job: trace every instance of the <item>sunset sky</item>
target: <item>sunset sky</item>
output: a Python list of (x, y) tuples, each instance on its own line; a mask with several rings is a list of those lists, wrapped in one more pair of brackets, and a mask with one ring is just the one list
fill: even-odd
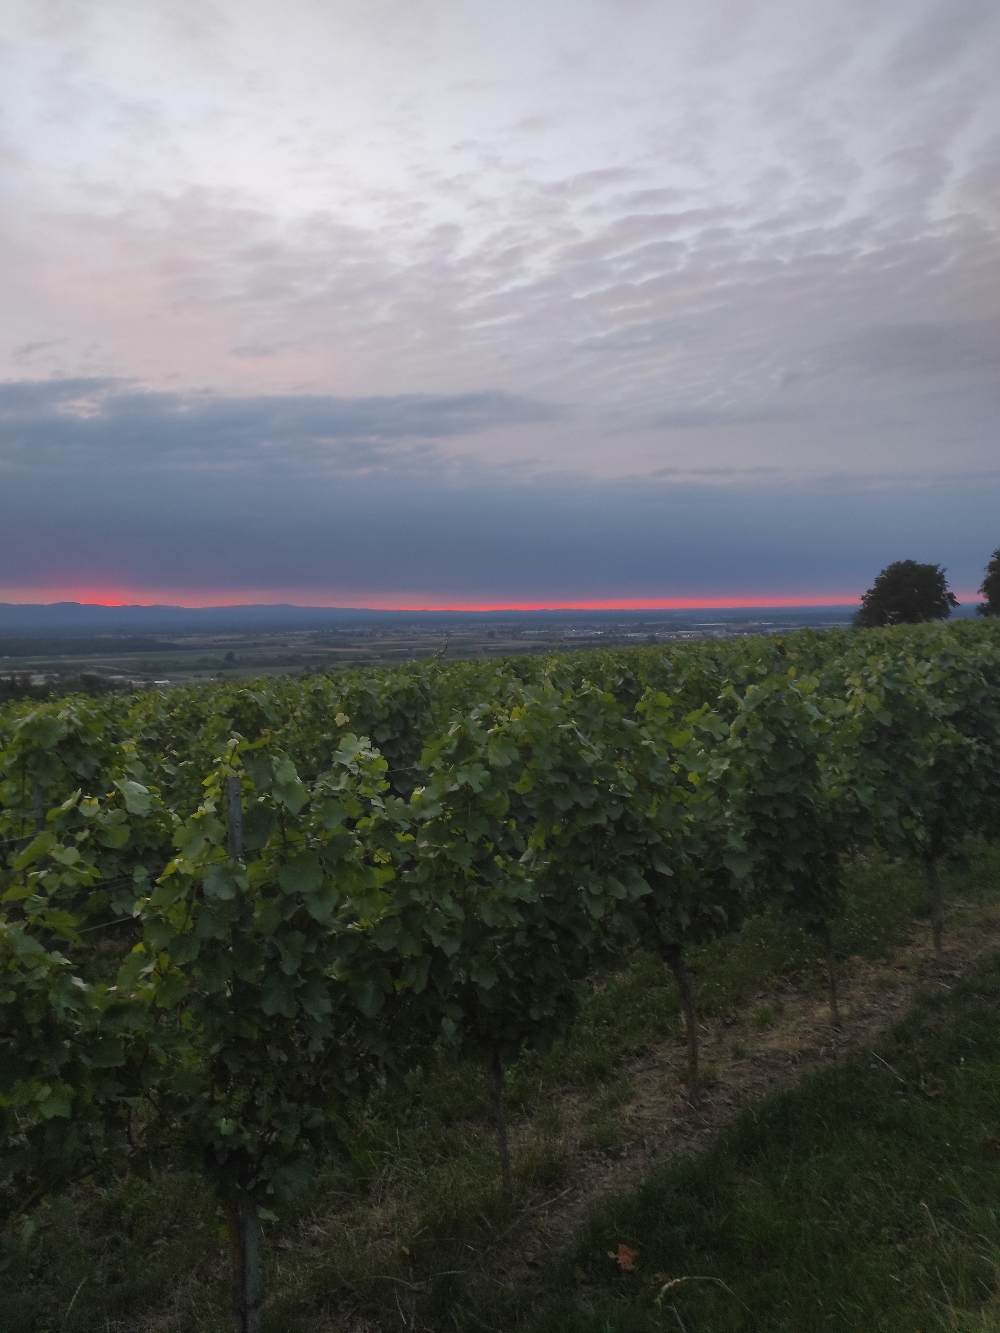
[(971, 600), (1000, 533), (1000, 4), (981, 0), (400, 0), (6, 0), (0, 57), (0, 601), (295, 602), (314, 605), (431, 606), (594, 603), (833, 603), (856, 599), (891, 559), (942, 562), (960, 599)]

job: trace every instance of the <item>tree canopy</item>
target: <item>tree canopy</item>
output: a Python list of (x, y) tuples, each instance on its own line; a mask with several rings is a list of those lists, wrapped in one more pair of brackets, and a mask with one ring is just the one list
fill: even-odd
[(949, 618), (952, 609), (959, 605), (955, 596), (948, 588), (944, 569), (939, 565), (906, 560), (895, 562), (884, 568), (861, 600), (861, 605), (854, 617), (854, 626), (861, 628), (872, 628), (895, 624), (914, 624)]
[(994, 551), (991, 559), (984, 571), (985, 575), (983, 582), (979, 590), (985, 598), (984, 602), (977, 605), (978, 614), (986, 616), (1000, 616), (1000, 548)]

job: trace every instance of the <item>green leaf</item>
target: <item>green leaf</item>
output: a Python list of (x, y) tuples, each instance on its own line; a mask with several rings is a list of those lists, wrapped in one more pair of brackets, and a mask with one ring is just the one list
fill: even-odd
[(42, 833), (31, 842), (13, 862), (13, 870), (18, 871), (26, 869), (48, 853), (58, 843), (58, 839), (54, 833), (47, 831)]
[(207, 899), (230, 900), (236, 897), (239, 890), (239, 880), (238, 873), (229, 865), (218, 863), (209, 866), (204, 878), (204, 892)]
[(288, 1018), (294, 1018), (297, 1011), (296, 999), (291, 986), (283, 976), (272, 974), (266, 976), (260, 992), (260, 1008), (265, 1015), (271, 1016), (280, 1014)]
[(171, 973), (160, 981), (155, 990), (155, 1001), (158, 1007), (165, 1009), (171, 1009), (185, 995), (188, 985), (186, 978), (176, 973)]
[[(308, 799), (308, 790), (300, 781), (280, 782), (276, 780), (273, 787), (274, 798), (294, 815), (298, 814)], [(294, 773), (294, 768), (289, 762), (288, 766)]]
[(492, 767), (507, 767), (517, 759), (519, 751), (517, 745), (507, 737), (501, 736), (491, 737), (487, 750), (488, 763)]
[(307, 895), (316, 891), (322, 887), (324, 877), (322, 867), (316, 852), (309, 851), (298, 854), (278, 869), (277, 878), (282, 888), (286, 893)]
[(149, 815), (151, 803), (151, 795), (146, 787), (130, 779), (114, 783), (125, 797), (125, 805), (128, 812), (135, 815), (144, 816)]
[(49, 1120), (56, 1118), (70, 1118), (72, 1113), (72, 1104), (74, 1096), (73, 1089), (63, 1082), (52, 1087), (46, 1086), (41, 1090), (37, 1099), (38, 1110), (44, 1119)]
[(287, 756), (274, 761), (273, 767), (274, 781), (279, 784), (288, 785), (293, 784), (299, 781), (297, 771), (293, 762)]
[(119, 849), (126, 845), (130, 837), (130, 828), (126, 823), (105, 825), (97, 831), (97, 839), (101, 845), (115, 849)]
[(725, 853), (722, 858), (725, 865), (737, 878), (743, 878), (750, 874), (753, 867), (753, 860), (747, 853), (731, 851)]
[(320, 814), (324, 827), (331, 830), (343, 824), (348, 817), (348, 812), (344, 805), (338, 800), (327, 800), (322, 803)]
[(126, 1058), (121, 1040), (116, 1037), (106, 1036), (100, 1038), (87, 1054), (88, 1061), (91, 1066), (97, 1068), (116, 1068), (125, 1064)]
[(469, 972), (474, 982), (485, 990), (490, 990), (497, 984), (498, 975), (495, 969), (489, 965), (474, 964)]
[(295, 974), (301, 966), (305, 936), (299, 931), (292, 931), (277, 938), (277, 942), (281, 955), (281, 969), (284, 974), (290, 976)]
[(82, 859), (79, 850), (75, 845), (53, 847), (50, 854), (54, 860), (63, 865), (69, 867), (76, 865)]
[(17, 956), (21, 958), (28, 958), (47, 957), (47, 951), (34, 937), (26, 933), (20, 925), (11, 925), (8, 929), (6, 936), (10, 941)]
[(52, 748), (65, 736), (63, 725), (52, 716), (46, 717), (31, 719), (25, 728), (25, 733), (40, 749), (47, 750)]
[(183, 966), (192, 962), (197, 959), (202, 942), (192, 929), (172, 939), (169, 948), (171, 962), (177, 966)]
[(381, 988), (370, 979), (359, 985), (352, 986), (352, 993), (355, 1001), (361, 1011), (366, 1017), (373, 1018), (384, 1005), (384, 994)]
[(250, 851), (262, 849), (273, 835), (277, 825), (277, 813), (272, 805), (256, 801), (248, 806), (244, 815), (244, 848)]
[(259, 753), (247, 753), (242, 756), (243, 765), (257, 791), (261, 792), (266, 790), (271, 784), (272, 773), (270, 756)]
[(330, 1013), (333, 1008), (328, 987), (316, 979), (308, 985), (300, 994), (299, 998), (303, 1009), (310, 1017), (318, 1019)]
[(145, 948), (141, 944), (136, 946), (126, 959), (119, 970), (116, 980), (116, 988), (124, 993), (132, 992), (142, 970), (147, 964), (148, 960)]
[(308, 913), (313, 919), (322, 924), (328, 923), (332, 918), (340, 897), (338, 889), (333, 884), (326, 884), (319, 891), (311, 893), (306, 897), (305, 906)]

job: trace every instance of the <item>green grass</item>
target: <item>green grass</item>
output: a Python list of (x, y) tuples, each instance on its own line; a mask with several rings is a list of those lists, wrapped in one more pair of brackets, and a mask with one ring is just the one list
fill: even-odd
[[(637, 1192), (609, 1201), (595, 1213), (581, 1242), (549, 1273), (543, 1310), (515, 1312), (518, 1325), (537, 1333), (648, 1333), (663, 1329), (774, 1333), (1000, 1329), (1000, 952), (951, 990), (926, 993), (878, 1052), (859, 1052), (837, 1068), (810, 1076), (796, 1089), (745, 1113), (709, 1152), (654, 1174)], [(622, 1272), (607, 1255), (623, 1243), (638, 1253), (633, 1272)]]
[[(684, 1062), (680, 1010), (673, 981), (657, 958), (641, 953), (597, 989), (566, 1047), (546, 1057), (527, 1055), (508, 1075), (508, 1099), (517, 1124), (517, 1204), (502, 1197), (481, 1071), (432, 1058), (403, 1088), (375, 1099), (354, 1128), (350, 1153), (328, 1165), (306, 1196), (266, 1227), (267, 1333), (397, 1330), (614, 1333), (666, 1329), (719, 1333), (738, 1330), (1000, 1330), (994, 1299), (1000, 1235), (1000, 971), (996, 967), (927, 998), (875, 1058), (867, 1053), (745, 1113), (709, 1152), (656, 1173), (636, 1192), (602, 1206), (566, 1254), (520, 1267), (512, 1286), (498, 1280), (529, 1234), (524, 1212), (566, 1189), (571, 1175), (565, 1128), (569, 1111), (595, 1161), (615, 1153), (620, 1140), (619, 1107), (633, 1096), (633, 1070), (666, 1036), (675, 1039), (678, 1076)], [(169, 1172), (145, 1179), (86, 1181), (67, 1195), (42, 1200), (5, 1229), (0, 1257), (0, 1329), (7, 1333), (218, 1333), (227, 1328), (225, 1242), (215, 1204), (194, 1176)], [(745, 1051), (761, 1027), (780, 1020), (782, 996), (794, 988), (823, 996), (823, 965), (818, 942), (789, 921), (762, 917), (738, 939), (703, 948), (693, 960), (706, 1021), (730, 1025), (732, 1049)], [(842, 958), (888, 958), (923, 922), (924, 885), (912, 868), (876, 858), (850, 872), (847, 913), (836, 932)], [(968, 864), (947, 874), (947, 897), (971, 910), (1000, 901), (1000, 850), (973, 843)], [(623, 1242), (639, 1252), (634, 1274), (621, 1272), (606, 1254)], [(693, 1278), (669, 1289), (658, 1306), (655, 1298), (668, 1279)]]
[(135, 1312), (153, 1310), (170, 1291), (179, 1317), (176, 1328), (221, 1328), (226, 1289), (216, 1280), (221, 1273), (221, 1220), (215, 1217), (214, 1204), (198, 1180), (184, 1173), (164, 1173), (151, 1180), (114, 1181), (107, 1188), (88, 1181), (69, 1195), (52, 1196), (6, 1231), (0, 1264), (0, 1328), (5, 1333), (34, 1333), (38, 1330), (105, 1330), (109, 1333), (132, 1333)]

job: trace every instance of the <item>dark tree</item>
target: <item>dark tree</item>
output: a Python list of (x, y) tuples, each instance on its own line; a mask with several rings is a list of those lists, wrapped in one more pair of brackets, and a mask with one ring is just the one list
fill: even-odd
[(853, 622), (857, 628), (870, 628), (896, 624), (913, 624), (949, 618), (952, 609), (960, 604), (948, 587), (942, 566), (906, 560), (895, 562), (882, 570), (872, 586), (864, 595)]
[(986, 616), (1000, 616), (1000, 548), (994, 551), (990, 561), (986, 567), (984, 580), (979, 590), (984, 595), (985, 601), (977, 605), (978, 614)]

